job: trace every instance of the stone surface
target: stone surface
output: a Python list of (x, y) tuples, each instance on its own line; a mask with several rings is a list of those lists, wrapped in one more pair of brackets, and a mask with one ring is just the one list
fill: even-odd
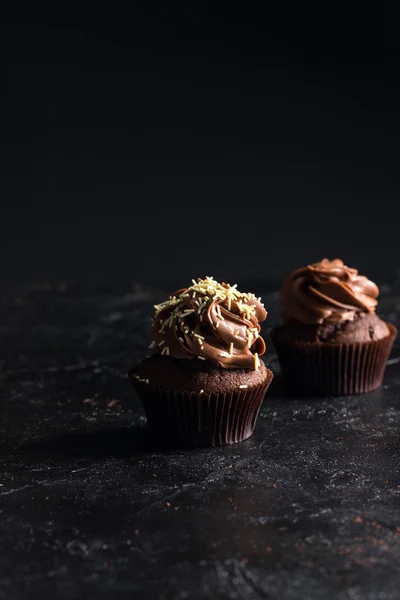
[[(2, 550), (0, 560), (0, 598), (14, 599), (95, 598), (127, 598), (167, 600), (337, 598), (386, 600), (400, 597), (400, 360), (399, 343), (393, 349), (383, 389), (365, 396), (341, 398), (301, 399), (285, 397), (279, 379), (279, 369), (271, 347), (267, 358), (277, 377), (264, 403), (254, 437), (239, 445), (213, 449), (163, 452), (149, 444), (143, 412), (125, 376), (131, 361), (144, 355), (149, 342), (151, 307), (164, 293), (135, 284), (124, 286), (46, 284), (2, 290), (0, 325), (1, 425), (0, 529)], [(394, 277), (383, 282), (380, 315), (400, 325), (400, 281)], [(279, 295), (256, 282), (242, 286), (262, 295), (270, 315), (266, 327), (274, 326), (279, 314)]]

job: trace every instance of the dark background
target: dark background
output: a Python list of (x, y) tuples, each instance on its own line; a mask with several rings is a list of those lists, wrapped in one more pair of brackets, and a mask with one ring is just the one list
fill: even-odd
[(370, 271), (398, 263), (400, 89), (398, 83), (400, 45), (396, 15), (390, 4), (366, 2), (361, 6), (336, 3), (274, 3), (261, 9), (249, 4), (131, 2), (109, 4), (106, 8), (68, 5), (44, 11), (36, 6), (15, 9), (2, 18), (1, 162), (1, 196), (0, 235), (2, 250), (2, 274), (8, 279), (59, 280), (114, 277), (149, 281), (190, 280), (193, 276), (209, 274), (230, 280), (253, 276), (272, 278), (300, 264), (339, 255), (349, 263)]
[[(57, 598), (164, 600), (217, 598), (383, 600), (398, 597), (400, 554), (399, 486), (400, 426), (399, 397), (400, 359), (396, 342), (382, 389), (367, 395), (334, 398), (289, 398), (280, 386), (279, 365), (271, 343), (266, 360), (277, 376), (262, 407), (255, 435), (243, 444), (188, 452), (179, 449), (165, 453), (150, 444), (144, 413), (127, 380), (128, 367), (147, 353), (152, 305), (165, 297), (162, 288), (208, 273), (262, 295), (269, 313), (266, 331), (278, 322), (282, 310), (276, 290), (285, 271), (320, 258), (339, 256), (382, 283), (379, 315), (399, 327), (400, 272), (385, 276), (400, 267), (398, 246), (399, 216), (400, 50), (398, 18), (389, 3), (267, 2), (262, 10), (249, 3), (148, 2), (58, 4), (44, 10), (38, 2), (3, 7), (0, 16), (0, 277), (18, 284), (4, 285), (0, 297), (0, 597), (9, 600), (53, 600)], [(130, 285), (134, 279), (163, 285)]]

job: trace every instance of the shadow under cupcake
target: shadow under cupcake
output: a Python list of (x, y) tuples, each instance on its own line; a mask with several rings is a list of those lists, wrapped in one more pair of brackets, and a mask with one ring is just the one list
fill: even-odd
[(281, 366), (285, 383), (292, 392), (301, 395), (338, 396), (368, 392), (379, 388), (383, 379), (387, 360), (397, 333), (396, 327), (381, 320), (375, 312), (379, 290), (375, 283), (358, 274), (358, 270), (345, 266), (340, 259), (332, 260), (324, 259), (319, 262), (294, 271), (284, 282), (281, 292), (281, 297), (284, 308), (284, 324), (274, 329), (271, 335)]
[(152, 332), (153, 340), (151, 347), (155, 353), (130, 370), (129, 377), (142, 402), (150, 430), (160, 442), (180, 446), (213, 446), (236, 443), (246, 439), (252, 435), (264, 396), (274, 375), (259, 358), (266, 350), (264, 341), (260, 335), (260, 322), (264, 321), (267, 314), (260, 300), (252, 294), (244, 294), (227, 284), (220, 284), (210, 277), (193, 282), (192, 286), (179, 290), (165, 302), (155, 307)]

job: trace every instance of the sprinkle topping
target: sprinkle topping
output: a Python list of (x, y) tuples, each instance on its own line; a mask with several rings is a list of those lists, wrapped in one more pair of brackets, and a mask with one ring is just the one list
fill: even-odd
[(238, 290), (236, 285), (216, 282), (211, 276), (203, 279), (192, 280), (192, 286), (177, 291), (166, 301), (155, 306), (155, 315), (153, 321), (153, 339), (162, 354), (177, 358), (209, 360), (217, 363), (224, 369), (259, 369), (259, 356), (265, 352), (265, 343), (259, 335), (261, 322), (266, 318), (267, 314), (260, 301), (253, 294), (243, 293)]

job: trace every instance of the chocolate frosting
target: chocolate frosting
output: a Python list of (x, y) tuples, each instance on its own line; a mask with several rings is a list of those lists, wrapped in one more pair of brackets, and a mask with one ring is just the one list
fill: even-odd
[(305, 324), (319, 324), (328, 322), (335, 323), (354, 319), (358, 312), (371, 313), (375, 312), (379, 290), (377, 285), (364, 276), (359, 275), (357, 270), (344, 265), (342, 260), (338, 259), (332, 260), (324, 259), (321, 261), (295, 271), (285, 280), (281, 291), (281, 297), (285, 310), (285, 320), (296, 320)]
[(152, 330), (153, 340), (151, 348), (157, 347), (161, 353), (177, 358), (210, 360), (226, 369), (258, 369), (260, 356), (265, 353), (266, 347), (263, 338), (259, 336), (260, 328), (259, 323), (266, 319), (267, 314), (260, 300), (252, 294), (243, 294), (234, 287), (224, 283), (220, 284), (209, 276), (202, 280), (194, 281), (192, 286), (178, 290), (163, 304), (155, 306), (155, 313)]

